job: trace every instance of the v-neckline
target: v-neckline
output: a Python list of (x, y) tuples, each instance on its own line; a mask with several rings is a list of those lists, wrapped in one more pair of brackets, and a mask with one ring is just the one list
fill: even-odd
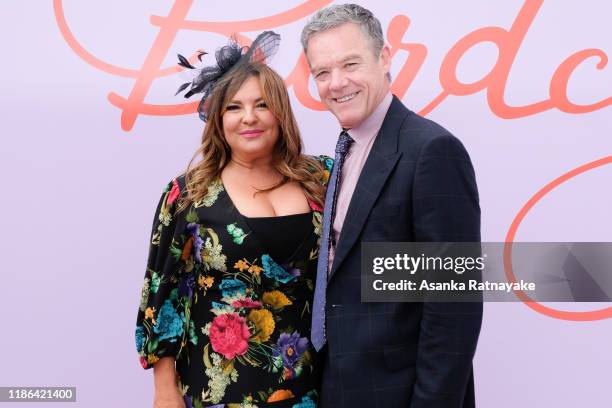
[[(250, 226), (247, 221), (247, 217), (242, 214), (236, 206), (221, 176), (219, 176), (217, 182), (222, 186), (222, 194), (224, 193), (228, 202), (231, 211), (235, 217), (237, 226), (241, 228), (246, 235), (252, 238), (252, 243), (261, 255), (267, 254), (269, 256), (269, 251), (261, 242)], [(304, 237), (288, 259), (284, 260), (283, 264), (290, 263), (296, 256), (308, 240), (309, 236), (314, 232), (314, 222), (317, 212), (309, 204), (310, 211), (306, 213), (299, 213), (279, 216), (265, 217), (268, 218), (275, 218), (299, 215), (306, 214), (310, 214), (312, 227)]]
[[(246, 218), (248, 217), (244, 215), (243, 215), (237, 207), (224, 181), (223, 180), (221, 175), (219, 175), (218, 178), (217, 182), (223, 187), (223, 189), (226, 193), (232, 205), (235, 210), (241, 217)], [(260, 217), (263, 218), (272, 218), (288, 216), (303, 214), (312, 213), (313, 209), (311, 208), (310, 203), (308, 203), (309, 207), (309, 212), (284, 215), (277, 216), (279, 215)], [(256, 217), (249, 217), (252, 218), (258, 218)]]

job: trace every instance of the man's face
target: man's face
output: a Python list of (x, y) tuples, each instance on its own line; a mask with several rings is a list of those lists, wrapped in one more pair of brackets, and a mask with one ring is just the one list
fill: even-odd
[(371, 42), (364, 34), (359, 26), (353, 23), (346, 23), (335, 28), (314, 35), (308, 42), (307, 58), (318, 89), (321, 100), (336, 117), (343, 128), (352, 128), (356, 127), (369, 117), (390, 89), (386, 75), (389, 71), (390, 65), (390, 56), (388, 47), (384, 47), (379, 56), (376, 56)]

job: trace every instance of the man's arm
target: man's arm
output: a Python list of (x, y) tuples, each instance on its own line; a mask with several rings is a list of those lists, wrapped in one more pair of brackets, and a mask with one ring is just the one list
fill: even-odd
[[(415, 242), (480, 242), (480, 209), (474, 171), (468, 154), (459, 140), (449, 134), (443, 134), (431, 140), (422, 148), (417, 161), (414, 183), (413, 200), (414, 208), (413, 222)], [(423, 311), (417, 356), (417, 374), (410, 408), (462, 408), (465, 392), (472, 380), (472, 360), (474, 355), (482, 321), (482, 303), (427, 303), (423, 303)]]

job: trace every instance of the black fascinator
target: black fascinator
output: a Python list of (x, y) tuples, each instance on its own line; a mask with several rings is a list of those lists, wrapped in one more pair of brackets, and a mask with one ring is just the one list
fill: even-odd
[[(179, 61), (178, 65), (193, 70), (199, 70), (192, 81), (182, 84), (177, 91), (176, 95), (187, 89), (188, 89), (184, 96), (186, 99), (197, 93), (202, 93), (202, 98), (198, 106), (198, 111), (200, 119), (206, 122), (207, 118), (205, 110), (205, 102), (214, 89), (215, 85), (219, 79), (237, 65), (244, 63), (255, 62), (264, 63), (275, 54), (278, 49), (280, 42), (280, 35), (272, 31), (265, 31), (257, 36), (250, 47), (243, 47), (238, 44), (236, 40), (232, 40), (229, 44), (218, 49), (215, 54), (217, 64), (199, 69), (195, 67), (183, 56), (178, 54)], [(200, 52), (197, 57), (199, 61), (202, 61), (202, 57), (208, 53)]]

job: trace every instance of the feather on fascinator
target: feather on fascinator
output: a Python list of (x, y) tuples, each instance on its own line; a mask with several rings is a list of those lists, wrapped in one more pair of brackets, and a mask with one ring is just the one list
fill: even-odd
[[(205, 110), (205, 103), (208, 97), (212, 92), (218, 80), (233, 68), (240, 64), (252, 62), (265, 63), (277, 52), (280, 42), (280, 35), (272, 31), (264, 31), (256, 37), (250, 47), (242, 47), (234, 40), (217, 50), (215, 54), (216, 61), (216, 65), (201, 68), (192, 81), (182, 84), (177, 91), (176, 95), (189, 88), (184, 95), (186, 99), (197, 93), (203, 93), (202, 98), (198, 106), (198, 111), (200, 119), (206, 122), (207, 118)], [(179, 61), (178, 65), (188, 69), (197, 70), (183, 55), (178, 54)], [(202, 57), (208, 53), (200, 52), (197, 56), (198, 60), (202, 62)]]

